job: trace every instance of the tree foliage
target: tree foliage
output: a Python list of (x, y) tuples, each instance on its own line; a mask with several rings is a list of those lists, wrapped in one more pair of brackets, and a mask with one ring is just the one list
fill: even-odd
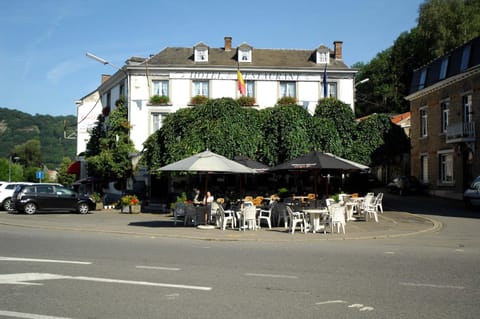
[(116, 102), (116, 107), (105, 121), (105, 131), (94, 135), (89, 142), (90, 146), (93, 142), (92, 139), (97, 139), (100, 146), (99, 153), (95, 154), (89, 150), (86, 155), (89, 176), (94, 176), (105, 181), (119, 181), (124, 186), (127, 178), (133, 176), (133, 168), (131, 160), (131, 156), (135, 151), (133, 143), (129, 137), (130, 125), (128, 121), (128, 111), (124, 104), (124, 100), (121, 99)]
[(68, 157), (64, 157), (60, 166), (57, 173), (57, 181), (63, 185), (69, 186), (72, 185), (75, 180), (76, 176), (72, 174), (67, 173), (68, 167), (72, 164), (72, 160)]
[(419, 8), (418, 22), (417, 26), (399, 35), (392, 46), (379, 53), (367, 64), (356, 63), (360, 70), (356, 78), (357, 82), (368, 77), (370, 81), (356, 87), (356, 116), (362, 116), (374, 113), (401, 113), (407, 111), (409, 107), (408, 103), (403, 99), (409, 92), (413, 70), (446, 53), (456, 47), (480, 35), (480, 0), (426, 0)]

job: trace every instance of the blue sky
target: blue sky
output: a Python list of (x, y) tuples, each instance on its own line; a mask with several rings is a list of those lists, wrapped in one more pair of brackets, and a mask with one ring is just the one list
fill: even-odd
[(108, 65), (103, 65), (85, 56), (87, 50), (119, 67), (131, 56), (147, 57), (151, 54), (156, 54), (166, 47), (191, 47), (201, 41), (212, 47), (223, 47), (225, 36), (232, 36), (234, 47), (245, 42), (256, 48), (316, 49), (321, 44), (333, 48), (333, 41), (343, 41), (343, 59), (349, 66), (357, 62), (368, 62), (380, 52), (390, 47), (400, 34), (416, 26), (419, 7), (423, 0), (388, 1), (384, 0), (338, 0), (334, 1), (318, 0), (273, 1), (251, 0), (238, 1), (210, 0), (197, 1), (185, 0), (130, 1), (96, 0), (17, 0), (2, 2), (0, 19), (0, 107), (19, 110), (31, 114), (76, 115), (75, 101), (96, 89), (100, 83), (101, 74), (113, 74), (116, 70)]

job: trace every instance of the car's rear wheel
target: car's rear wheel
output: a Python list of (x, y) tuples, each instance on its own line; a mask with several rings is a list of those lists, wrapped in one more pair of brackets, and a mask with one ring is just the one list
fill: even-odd
[(37, 210), (37, 206), (33, 203), (27, 203), (24, 207), (24, 211), (25, 213), (30, 215), (35, 214), (35, 213)]
[(87, 203), (80, 203), (78, 206), (78, 212), (81, 214), (87, 214), (89, 211), (89, 207)]

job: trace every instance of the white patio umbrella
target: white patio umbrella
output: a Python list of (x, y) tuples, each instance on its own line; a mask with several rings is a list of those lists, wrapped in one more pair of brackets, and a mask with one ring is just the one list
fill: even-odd
[[(162, 167), (157, 170), (162, 171), (176, 171), (199, 172), (207, 173), (205, 180), (205, 192), (208, 188), (208, 173), (256, 173), (255, 170), (227, 158), (221, 155), (212, 152), (208, 150), (197, 154)], [(205, 222), (207, 222), (207, 207), (205, 213)]]

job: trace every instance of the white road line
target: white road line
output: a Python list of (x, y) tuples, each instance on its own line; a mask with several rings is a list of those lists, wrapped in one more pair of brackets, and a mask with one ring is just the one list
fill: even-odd
[(208, 291), (212, 290), (212, 287), (200, 286), (184, 285), (139, 281), (122, 280), (116, 279), (92, 277), (80, 276), (68, 276), (45, 273), (18, 273), (16, 274), (12, 274), (0, 275), (0, 284), (11, 284), (34, 285), (42, 285), (38, 283), (32, 283), (31, 281), (51, 280), (60, 279), (64, 279), (88, 281), (108, 283), (115, 283), (136, 285), (149, 286), (163, 287), (196, 290)]
[(180, 268), (171, 267), (167, 267), (149, 266), (144, 266), (138, 265), (140, 266), (136, 266), (136, 268), (140, 269), (144, 269), (161, 270), (178, 271), (182, 269)]
[(161, 287), (176, 288), (185, 289), (198, 290), (209, 291), (213, 289), (210, 287), (200, 286), (182, 285), (162, 283), (149, 282), (141, 281), (135, 281), (123, 280), (103, 278), (89, 277), (77, 276), (72, 277), (67, 277), (68, 279), (89, 281), (109, 283), (113, 283), (130, 284), (135, 285), (154, 286)]
[(7, 257), (1, 257), (0, 255), (0, 261), (17, 261), (34, 262), (53, 263), (75, 264), (81, 264), (88, 265), (92, 264), (91, 262), (73, 261), (65, 260), (61, 260), (41, 259), (27, 258)]
[(252, 273), (245, 273), (245, 276), (261, 277), (276, 278), (281, 278), (294, 279), (298, 279), (298, 277), (297, 276), (285, 275), (266, 274)]
[(399, 284), (404, 286), (423, 287), (431, 288), (452, 289), (457, 289), (461, 290), (466, 288), (463, 286), (444, 285), (432, 284), (418, 283), (406, 282), (400, 282)]
[(11, 317), (18, 318), (37, 319), (70, 319), (72, 318), (62, 317), (50, 316), (34, 314), (29, 313), (25, 313), (9, 311), (0, 310), (0, 316)]
[(316, 305), (334, 304), (340, 303), (344, 304), (342, 303), (347, 303), (346, 301), (340, 300), (327, 300), (329, 301), (317, 302)]

